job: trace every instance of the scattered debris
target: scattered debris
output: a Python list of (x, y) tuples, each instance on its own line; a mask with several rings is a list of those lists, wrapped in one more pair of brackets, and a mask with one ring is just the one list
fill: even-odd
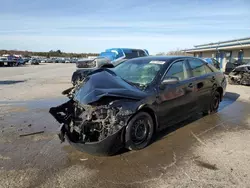
[(28, 127), (31, 127), (33, 125), (29, 124)]
[(87, 158), (83, 159), (80, 159), (80, 161), (85, 161), (89, 159)]
[(10, 158), (11, 157), (7, 157), (0, 155), (0, 160), (9, 160)]
[(29, 136), (33, 135), (38, 134), (44, 133), (44, 131), (36, 131), (38, 132), (34, 132), (25, 134), (19, 135), (20, 137)]
[(218, 167), (217, 169), (216, 164), (209, 164), (209, 163), (198, 160), (195, 160), (195, 163), (199, 166), (212, 170), (218, 170)]

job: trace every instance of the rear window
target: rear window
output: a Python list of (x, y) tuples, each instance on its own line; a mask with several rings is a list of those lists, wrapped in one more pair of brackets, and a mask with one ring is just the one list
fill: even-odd
[(146, 51), (140, 50), (124, 50), (124, 53), (126, 57), (126, 59), (130, 59), (138, 57), (143, 57), (148, 55), (144, 52)]
[(207, 64), (208, 67), (212, 69), (213, 72), (220, 72), (220, 70), (215, 67), (211, 64)]
[(207, 74), (206, 70), (205, 69), (205, 65), (201, 60), (197, 59), (190, 59), (188, 60), (190, 65), (193, 76), (196, 77), (201, 76)]

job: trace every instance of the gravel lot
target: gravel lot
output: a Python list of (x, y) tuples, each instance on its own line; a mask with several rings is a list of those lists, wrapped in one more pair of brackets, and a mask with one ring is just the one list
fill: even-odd
[[(132, 187), (161, 188), (170, 187), (250, 187), (250, 87), (229, 85), (225, 96), (218, 113), (205, 117), (197, 116), (164, 131), (156, 136), (156, 140), (148, 147), (140, 151), (123, 151), (118, 155), (110, 157), (99, 157), (79, 152), (66, 143), (61, 144), (56, 135), (58, 124), (48, 113), (48, 108), (59, 104), (66, 99), (61, 95), (61, 91), (71, 86), (70, 80), (72, 73), (75, 69), (75, 65), (69, 64), (43, 64), (36, 66), (12, 67), (0, 68), (0, 187)], [(44, 133), (20, 138), (20, 134), (28, 133), (35, 131), (44, 131)]]

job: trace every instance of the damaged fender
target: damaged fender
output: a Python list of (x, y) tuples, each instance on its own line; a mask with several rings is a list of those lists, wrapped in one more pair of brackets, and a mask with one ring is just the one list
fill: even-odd
[[(96, 104), (90, 105), (80, 105), (76, 102), (71, 99), (67, 102), (59, 106), (50, 108), (50, 112), (57, 121), (61, 124), (60, 131), (58, 135), (61, 141), (65, 141), (65, 136), (69, 142), (74, 145), (79, 149), (83, 151), (102, 153), (107, 153), (109, 154), (115, 152), (123, 146), (123, 131), (130, 117), (135, 113), (136, 107), (132, 108), (136, 105), (135, 101), (127, 100), (112, 101), (107, 105), (101, 105), (97, 102)], [(116, 144), (112, 146), (114, 139)], [(92, 149), (95, 144), (94, 151)], [(101, 147), (104, 143), (105, 147)], [(107, 149), (111, 151), (103, 151)], [(101, 145), (97, 148), (96, 145)], [(107, 147), (108, 144), (111, 147)]]
[(242, 65), (237, 67), (231, 72), (230, 73), (228, 77), (228, 80), (230, 84), (235, 84), (246, 85), (250, 85), (250, 65)]

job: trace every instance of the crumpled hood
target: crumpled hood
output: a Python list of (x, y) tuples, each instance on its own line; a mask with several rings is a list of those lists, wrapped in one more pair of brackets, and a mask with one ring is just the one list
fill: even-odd
[(143, 91), (129, 84), (122, 79), (110, 70), (106, 69), (102, 69), (91, 75), (87, 78), (88, 80), (80, 87), (78, 91), (76, 91), (74, 98), (74, 100), (79, 102), (84, 105), (94, 102), (98, 101), (100, 99), (105, 96), (118, 97), (126, 98), (131, 99), (140, 100), (147, 96), (147, 94)]

